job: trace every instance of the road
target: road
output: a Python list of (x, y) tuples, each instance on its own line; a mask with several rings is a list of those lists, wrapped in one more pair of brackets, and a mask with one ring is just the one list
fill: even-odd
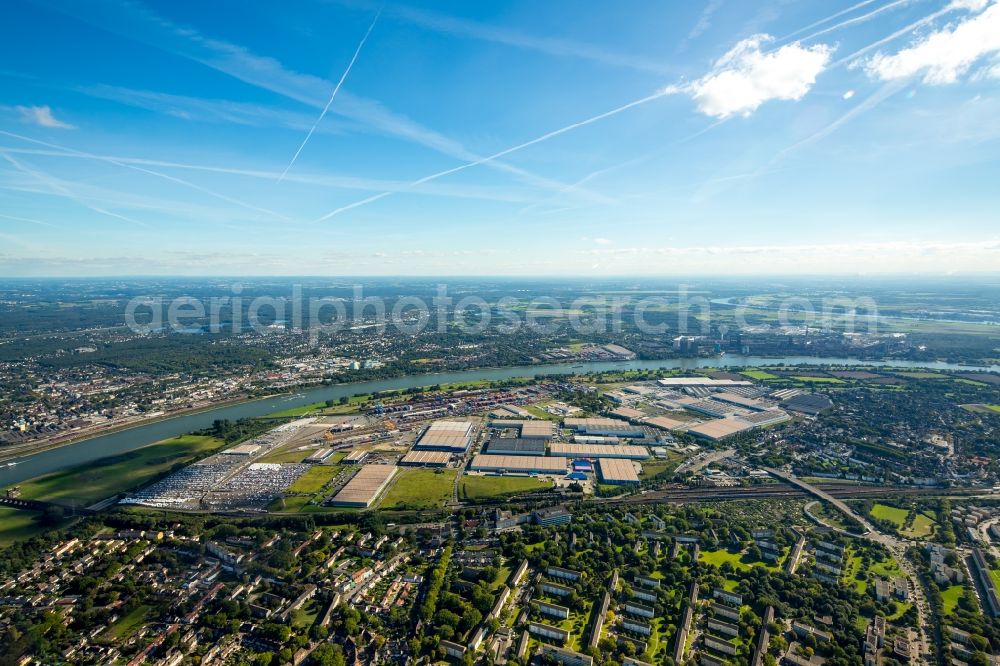
[(886, 548), (897, 562), (906, 578), (910, 596), (917, 611), (918, 619), (918, 634), (916, 644), (916, 657), (919, 664), (930, 664), (931, 652), (928, 637), (934, 631), (929, 621), (930, 613), (925, 592), (918, 574), (913, 564), (907, 557), (906, 551), (908, 545), (905, 541), (881, 532), (864, 517), (858, 514), (843, 502), (833, 497), (824, 491), (801, 480), (792, 474), (771, 468), (764, 468), (771, 475), (797, 486), (823, 501), (827, 502), (858, 523), (866, 530), (863, 537), (880, 544)]
[(989, 533), (989, 528), (996, 524), (1000, 523), (1000, 517), (994, 517), (981, 522), (977, 525), (976, 529), (980, 536), (981, 541), (988, 549), (994, 558), (1000, 558), (1000, 551), (994, 543)]

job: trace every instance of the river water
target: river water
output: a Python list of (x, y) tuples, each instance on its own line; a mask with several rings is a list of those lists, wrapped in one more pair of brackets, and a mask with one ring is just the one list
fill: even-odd
[(792, 356), (775, 358), (729, 355), (719, 358), (674, 359), (654, 361), (622, 361), (575, 363), (495, 368), (417, 375), (340, 385), (315, 387), (292, 395), (260, 399), (175, 417), (84, 440), (21, 458), (14, 467), (0, 466), (0, 488), (69, 467), (81, 465), (104, 457), (118, 455), (172, 437), (208, 427), (217, 419), (236, 419), (260, 416), (279, 411), (346, 396), (427, 386), (435, 384), (504, 379), (537, 375), (572, 374), (620, 370), (686, 369), (726, 367), (737, 368), (784, 364), (789, 365), (888, 366), (900, 368), (928, 370), (955, 370), (1000, 372), (1000, 366), (968, 366), (938, 362), (891, 361), (885, 362), (845, 358), (825, 358)]

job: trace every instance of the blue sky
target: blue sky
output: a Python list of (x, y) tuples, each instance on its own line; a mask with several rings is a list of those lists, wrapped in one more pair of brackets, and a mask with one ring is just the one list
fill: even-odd
[(318, 0), (284, 4), (118, 0), (14, 0), (5, 4), (0, 33), (0, 275), (376, 275), (635, 275), (996, 272), (1000, 258), (1000, 0), (941, 0), (626, 2), (369, 3), (365, 0)]

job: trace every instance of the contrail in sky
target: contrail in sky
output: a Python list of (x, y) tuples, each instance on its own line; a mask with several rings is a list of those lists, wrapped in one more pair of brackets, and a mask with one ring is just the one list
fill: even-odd
[(379, 19), (382, 9), (379, 9), (363, 37), (357, 47), (345, 70), (334, 88), (328, 101), (317, 119), (310, 129), (288, 165), (279, 177), (278, 182), (282, 181), (297, 159), (316, 129), (327, 113), (339, 91), (351, 70), (368, 38)]
[(343, 212), (371, 203), (389, 196), (397, 192), (408, 190), (423, 184), (466, 169), (487, 163), (581, 127), (585, 126), (627, 110), (674, 93), (669, 89), (665, 89), (584, 120), (576, 122), (496, 153), (416, 180), (401, 190), (387, 191), (338, 208), (318, 218), (315, 222), (325, 221)]
[(777, 42), (783, 42), (797, 35), (829, 22), (844, 15), (871, 4), (877, 0), (863, 0), (856, 4), (810, 24), (778, 39)]
[(848, 19), (844, 21), (812, 33), (799, 39), (798, 41), (807, 41), (836, 30), (852, 25), (866, 22), (886, 11), (888, 11), (896, 7), (912, 3), (915, 0), (895, 0), (872, 11), (862, 15)]
[(0, 135), (9, 137), (50, 148), (83, 158), (109, 163), (124, 168), (154, 176), (195, 190), (227, 202), (288, 221), (288, 217), (277, 212), (250, 204), (217, 192), (180, 178), (108, 157), (86, 152), (47, 142), (0, 129)]
[(15, 159), (5, 152), (0, 152), (0, 155), (19, 171), (32, 177), (50, 189), (56, 194), (72, 201), (94, 212), (128, 222), (139, 226), (146, 227), (145, 223), (89, 203), (83, 197), (79, 196), (62, 185), (59, 180), (44, 173), (30, 168)]

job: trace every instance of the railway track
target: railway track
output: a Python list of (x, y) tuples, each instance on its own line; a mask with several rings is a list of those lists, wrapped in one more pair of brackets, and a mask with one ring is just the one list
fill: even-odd
[[(810, 496), (807, 492), (789, 484), (777, 483), (759, 486), (728, 488), (675, 488), (595, 501), (610, 504), (636, 504), (725, 501), (748, 499), (789, 498), (802, 498)], [(980, 490), (964, 489), (916, 488), (911, 486), (847, 486), (840, 484), (828, 484), (819, 488), (833, 497), (840, 499), (858, 499), (897, 496), (938, 496), (943, 495), (956, 496), (982, 494)]]

